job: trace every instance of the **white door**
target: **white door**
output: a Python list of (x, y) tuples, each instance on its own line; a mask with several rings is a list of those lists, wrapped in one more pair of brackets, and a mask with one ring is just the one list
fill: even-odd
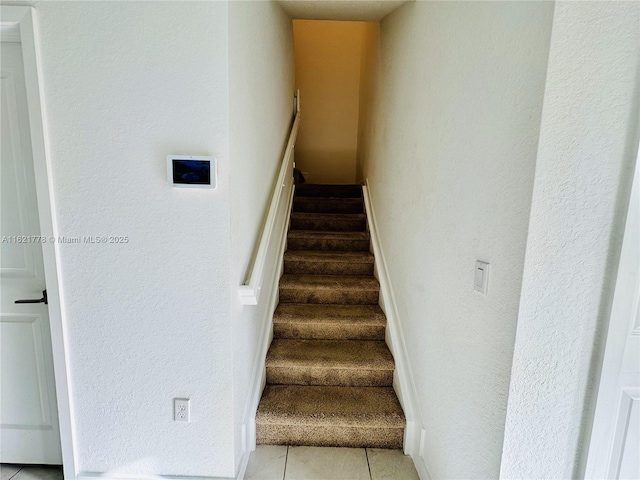
[(38, 215), (21, 44), (1, 42), (0, 63), (0, 90), (1, 100), (0, 123), (1, 134), (0, 173), (0, 279), (0, 463), (62, 464), (47, 304), (41, 303), (15, 304), (17, 299), (40, 299), (45, 288), (44, 272)]
[(637, 164), (626, 225), (602, 369), (587, 465), (586, 479), (640, 479), (640, 183), (640, 159)]

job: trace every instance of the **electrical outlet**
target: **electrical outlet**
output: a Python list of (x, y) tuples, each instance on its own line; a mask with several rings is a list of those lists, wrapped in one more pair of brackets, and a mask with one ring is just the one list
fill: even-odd
[(174, 398), (174, 421), (181, 422), (190, 422), (190, 400), (182, 398)]

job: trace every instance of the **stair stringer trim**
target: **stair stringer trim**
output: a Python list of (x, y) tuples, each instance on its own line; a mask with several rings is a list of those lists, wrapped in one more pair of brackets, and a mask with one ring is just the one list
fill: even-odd
[(286, 216), (279, 240), (277, 255), (278, 262), (271, 279), (263, 284), (267, 288), (272, 289), (268, 296), (268, 307), (265, 311), (265, 316), (262, 320), (262, 329), (258, 339), (259, 351), (255, 357), (250, 384), (251, 388), (249, 392), (243, 417), (242, 433), (243, 457), (240, 463), (240, 471), (244, 474), (250, 453), (256, 449), (256, 416), (258, 407), (266, 382), (266, 354), (273, 338), (273, 314), (277, 305), (279, 296), (279, 280), (282, 275), (284, 264), (283, 256), (286, 249), (287, 233), (289, 229), (292, 206), (295, 190), (294, 185), (289, 195), (288, 204), (285, 212)]
[(419, 409), (417, 390), (407, 352), (404, 333), (399, 317), (394, 294), (377, 228), (376, 216), (373, 207), (368, 179), (363, 187), (363, 193), (368, 230), (370, 235), (372, 252), (374, 256), (374, 275), (380, 283), (380, 305), (387, 319), (386, 342), (394, 358), (395, 366), (393, 381), (393, 387), (403, 408), (407, 422), (404, 437), (404, 453), (411, 456), (419, 476), (423, 480), (431, 479), (423, 454), (422, 449), (424, 426)]

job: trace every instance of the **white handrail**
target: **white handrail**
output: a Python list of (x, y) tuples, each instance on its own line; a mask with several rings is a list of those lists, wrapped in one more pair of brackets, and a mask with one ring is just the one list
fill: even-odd
[[(267, 256), (271, 242), (282, 239), (286, 232), (287, 222), (282, 222), (281, 231), (274, 232), (279, 215), (288, 214), (282, 210), (288, 206), (293, 190), (293, 169), (294, 149), (300, 121), (300, 94), (298, 89), (295, 99), (295, 105), (296, 111), (292, 127), (282, 160), (277, 181), (273, 190), (267, 217), (260, 239), (257, 253), (249, 271), (250, 275), (239, 288), (239, 292), (243, 305), (257, 305), (261, 294), (264, 273)], [(276, 239), (273, 234), (277, 235)]]

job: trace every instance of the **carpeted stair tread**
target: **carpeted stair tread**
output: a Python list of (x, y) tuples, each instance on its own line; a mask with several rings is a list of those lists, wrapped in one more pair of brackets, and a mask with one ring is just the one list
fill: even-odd
[(363, 214), (344, 214), (295, 212), (291, 214), (291, 228), (298, 230), (323, 231), (337, 231), (341, 232), (348, 231), (366, 231), (366, 216)]
[(300, 367), (319, 368), (341, 368), (358, 369), (393, 370), (394, 364), (392, 355), (384, 341), (324, 340), (274, 339), (267, 354), (266, 363), (267, 368), (271, 366), (294, 368)]
[(289, 249), (298, 250), (314, 250), (337, 251), (369, 251), (370, 241), (370, 236), (368, 232), (326, 232), (320, 231), (298, 230), (293, 229), (288, 232), (287, 243)]
[(285, 303), (357, 304), (365, 304), (369, 305), (378, 303), (379, 287), (378, 281), (372, 276), (315, 275), (298, 274), (284, 274), (280, 280), (280, 302)]
[(404, 428), (405, 418), (402, 409), (392, 387), (356, 387), (277, 385), (266, 385), (256, 416), (256, 422), (282, 424), (294, 423), (298, 425), (321, 425), (387, 427)]
[(281, 277), (280, 286), (288, 288), (305, 288), (309, 287), (318, 288), (356, 288), (366, 290), (379, 291), (379, 282), (373, 277), (346, 276), (334, 275), (308, 275), (286, 274)]
[(327, 213), (359, 214), (364, 212), (364, 203), (362, 198), (334, 198), (312, 197), (299, 197), (295, 196), (293, 202), (292, 212)]
[(341, 324), (347, 322), (356, 324), (386, 326), (386, 319), (384, 314), (378, 305), (329, 305), (307, 304), (279, 304), (274, 315), (274, 322), (279, 323), (312, 323)]
[(374, 264), (374, 257), (372, 253), (368, 252), (342, 252), (322, 251), (300, 250), (287, 250), (284, 255), (284, 260), (295, 261), (316, 261), (333, 262)]
[(373, 275), (374, 257), (370, 252), (346, 252), (324, 251), (302, 250), (287, 250), (284, 255), (284, 273), (335, 275)]
[(334, 305), (281, 303), (277, 307), (273, 318), (274, 338), (327, 339), (344, 339), (385, 340), (386, 317), (378, 305)]
[(301, 230), (291, 229), (289, 232), (288, 237), (321, 237), (327, 239), (333, 238), (338, 239), (365, 239), (369, 242), (370, 236), (368, 232), (320, 232), (309, 230)]
[(266, 363), (266, 380), (268, 384), (319, 385), (362, 386), (391, 386), (393, 382), (393, 373), (394, 365), (393, 358), (384, 341), (324, 340), (274, 339), (267, 354)]
[(389, 387), (361, 387), (266, 385), (256, 416), (256, 439), (258, 444), (285, 445), (297, 445), (384, 448), (402, 448), (405, 422), (404, 414), (393, 389)]
[(311, 184), (306, 183), (296, 185), (295, 190), (295, 197), (312, 197), (335, 198), (362, 198), (362, 185), (335, 185)]

